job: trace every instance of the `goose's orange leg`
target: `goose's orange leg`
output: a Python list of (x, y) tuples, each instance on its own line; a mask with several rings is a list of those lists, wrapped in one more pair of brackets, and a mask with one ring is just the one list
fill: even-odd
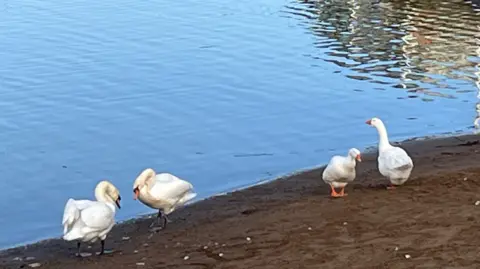
[(348, 194), (344, 192), (345, 187), (343, 187), (340, 192), (339, 194), (341, 197), (346, 196), (348, 196)]
[(336, 192), (336, 191), (332, 184), (330, 184), (331, 190), (331, 197), (339, 197), (343, 196), (340, 192), (340, 194)]
[(385, 188), (387, 188), (387, 190), (395, 190), (396, 188), (396, 186), (392, 184), (391, 184)]

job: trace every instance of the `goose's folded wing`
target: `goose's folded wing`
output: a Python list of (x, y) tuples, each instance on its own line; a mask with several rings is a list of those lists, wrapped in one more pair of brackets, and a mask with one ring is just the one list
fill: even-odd
[(333, 157), (332, 157), (327, 166), (324, 170), (323, 175), (326, 177), (334, 177), (339, 173), (344, 172), (345, 168), (344, 164), (346, 158), (342, 156), (335, 156)]
[(393, 147), (385, 152), (383, 155), (384, 166), (388, 169), (391, 170), (407, 170), (414, 166), (411, 159), (406, 152), (402, 149), (398, 147)]

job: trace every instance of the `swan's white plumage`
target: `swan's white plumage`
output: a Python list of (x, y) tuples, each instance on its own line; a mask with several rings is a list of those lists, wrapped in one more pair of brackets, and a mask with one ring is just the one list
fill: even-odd
[(93, 201), (87, 200), (75, 200), (71, 198), (67, 201), (67, 202), (65, 206), (62, 223), (63, 226), (64, 224), (64, 233), (65, 235), (75, 222), (77, 220), (80, 218), (80, 214), (81, 210), (85, 209), (87, 206), (93, 203)]
[(164, 214), (168, 215), (176, 209), (182, 206), (197, 196), (197, 195), (193, 190), (192, 184), (169, 173), (164, 173), (156, 174), (154, 170), (149, 168), (143, 171), (136, 180), (134, 184), (134, 189), (139, 188), (139, 200), (146, 205), (152, 208), (162, 210)]
[(377, 118), (373, 118), (366, 122), (373, 126), (377, 129), (379, 136), (379, 144), (378, 148), (379, 154), (378, 159), (378, 168), (380, 173), (384, 176), (388, 178), (393, 185), (401, 185), (405, 183), (409, 178), (411, 174), (412, 170), (414, 166), (412, 160), (405, 150), (399, 147), (393, 146), (389, 143), (388, 135), (385, 126), (381, 120)]
[[(65, 206), (62, 223), (64, 227), (64, 232), (63, 239), (69, 241), (76, 240), (84, 242), (94, 242), (99, 239), (101, 240), (105, 240), (106, 236), (114, 225), (115, 221), (114, 219), (116, 210), (113, 198), (108, 198), (105, 194), (105, 197), (97, 197), (97, 199), (101, 201), (79, 200), (69, 199)], [(99, 188), (100, 184), (96, 187), (96, 197), (101, 192), (97, 190)]]

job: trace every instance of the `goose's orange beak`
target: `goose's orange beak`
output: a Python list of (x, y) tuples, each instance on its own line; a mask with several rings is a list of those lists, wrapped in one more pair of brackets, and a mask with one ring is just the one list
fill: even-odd
[(368, 121), (367, 119), (366, 124), (371, 125), (371, 119), (369, 120)]
[(136, 200), (137, 200), (139, 195), (139, 191), (138, 187), (133, 190), (134, 194), (134, 195), (133, 199)]
[(359, 162), (363, 161), (361, 159), (361, 155), (360, 154), (356, 156), (356, 160)]

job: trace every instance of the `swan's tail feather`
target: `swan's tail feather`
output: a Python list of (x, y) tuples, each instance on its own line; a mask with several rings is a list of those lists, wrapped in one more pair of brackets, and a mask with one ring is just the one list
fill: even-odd
[(67, 241), (71, 241), (76, 240), (83, 237), (83, 236), (78, 229), (73, 229), (68, 232), (69, 233), (64, 234), (63, 239)]
[(193, 199), (198, 195), (194, 192), (190, 192), (188, 193), (184, 196), (183, 196), (181, 200), (181, 204), (184, 204)]
[(63, 217), (62, 224), (64, 227), (64, 235), (66, 235), (69, 229), (80, 216), (80, 211), (77, 207), (75, 203), (75, 200), (71, 199), (69, 199), (66, 204)]

